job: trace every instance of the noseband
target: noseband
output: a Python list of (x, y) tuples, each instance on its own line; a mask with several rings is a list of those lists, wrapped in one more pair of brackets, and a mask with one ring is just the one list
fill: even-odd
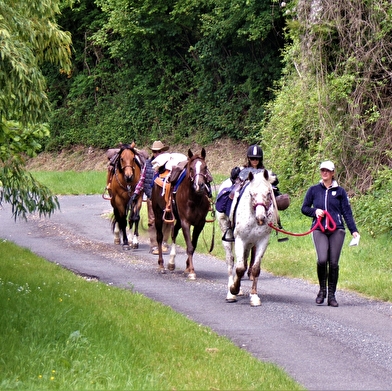
[(257, 206), (263, 206), (266, 211), (269, 209), (265, 203), (257, 203), (253, 205), (253, 209), (256, 210)]

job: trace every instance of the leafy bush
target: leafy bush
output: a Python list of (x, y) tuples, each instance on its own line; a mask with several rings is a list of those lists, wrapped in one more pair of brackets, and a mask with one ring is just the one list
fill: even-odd
[(360, 196), (354, 199), (352, 203), (358, 225), (363, 227), (373, 236), (377, 235), (383, 232), (387, 232), (392, 233), (392, 205), (391, 201), (392, 195), (392, 171), (386, 167), (382, 167), (378, 171), (373, 184), (366, 194)]

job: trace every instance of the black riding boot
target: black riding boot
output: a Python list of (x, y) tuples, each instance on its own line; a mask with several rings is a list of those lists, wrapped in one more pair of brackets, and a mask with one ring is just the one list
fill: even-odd
[(335, 295), (339, 272), (339, 267), (333, 268), (330, 267), (329, 271), (328, 284), (328, 306), (337, 307), (339, 306), (337, 301), (336, 300)]
[(315, 301), (319, 305), (323, 303), (325, 298), (326, 298), (327, 293), (326, 282), (326, 265), (321, 265), (317, 264), (317, 272), (320, 288), (320, 289)]

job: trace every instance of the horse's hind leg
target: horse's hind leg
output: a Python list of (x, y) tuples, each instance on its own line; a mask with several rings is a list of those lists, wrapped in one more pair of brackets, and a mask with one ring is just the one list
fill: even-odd
[(178, 234), (181, 227), (181, 223), (178, 218), (175, 223), (174, 227), (172, 228), (171, 235), (172, 242), (170, 254), (169, 264), (168, 266), (169, 270), (174, 271), (175, 269), (176, 248), (176, 239)]
[(132, 230), (134, 224), (134, 230), (132, 240), (132, 248), (134, 249), (138, 249), (139, 247), (139, 240), (138, 242), (139, 233), (138, 231), (140, 219), (140, 210), (142, 206), (142, 199), (143, 198), (139, 197), (136, 204), (135, 204), (131, 210), (132, 212), (130, 215), (129, 221), (130, 231)]

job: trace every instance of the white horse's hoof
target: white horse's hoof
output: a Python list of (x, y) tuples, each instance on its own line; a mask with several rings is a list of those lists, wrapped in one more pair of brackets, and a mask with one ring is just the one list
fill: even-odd
[(139, 244), (137, 243), (133, 243), (132, 246), (133, 249), (138, 249), (139, 248)]
[(229, 292), (228, 291), (226, 298), (226, 302), (231, 303), (237, 302), (237, 298), (236, 295), (234, 295)]
[(119, 245), (120, 243), (120, 239), (114, 239), (114, 244)]
[(158, 268), (158, 272), (160, 272), (162, 274), (166, 274), (166, 269), (164, 268)]
[(168, 270), (172, 272), (173, 271), (175, 270), (175, 263), (170, 263), (169, 261), (168, 266)]
[(188, 278), (190, 280), (196, 280), (196, 273), (189, 273)]
[(126, 251), (130, 250), (130, 246), (128, 245), (123, 245), (123, 250)]
[(261, 306), (261, 301), (258, 295), (256, 294), (251, 294), (250, 297), (250, 305), (253, 307)]

